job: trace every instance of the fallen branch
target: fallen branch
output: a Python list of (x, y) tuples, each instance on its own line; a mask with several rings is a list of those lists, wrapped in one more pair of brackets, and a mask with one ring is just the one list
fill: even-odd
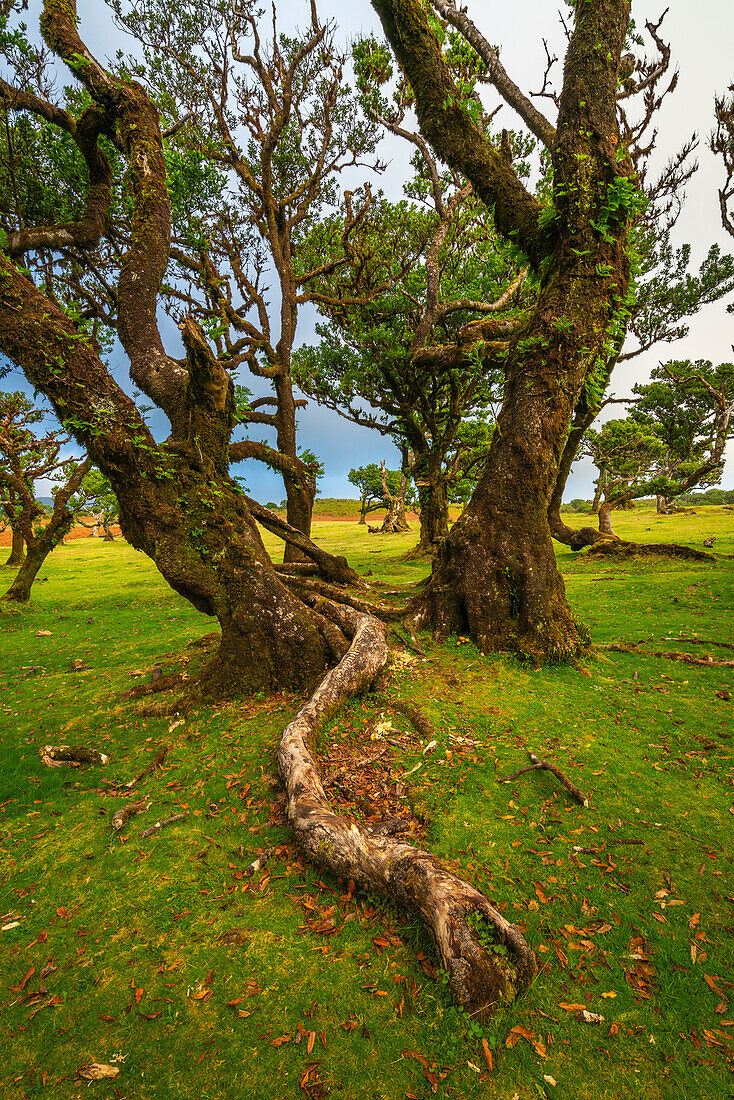
[(48, 745), (39, 750), (42, 756), (42, 762), (50, 767), (92, 765), (106, 765), (111, 757), (93, 748), (77, 745), (62, 745), (54, 746)]
[(327, 581), (365, 589), (369, 587), (349, 564), (344, 556), (330, 554), (318, 546), (307, 536), (293, 527), (285, 520), (249, 497), (245, 497), (250, 512), (259, 523), (278, 538), (297, 548), (317, 565), (321, 576)]
[(113, 829), (119, 832), (127, 823), (132, 817), (150, 808), (151, 802), (144, 799), (136, 802), (131, 802), (122, 807), (115, 812), (112, 817), (111, 822)]
[(157, 822), (144, 831), (140, 835), (141, 839), (144, 839), (150, 836), (156, 832), (167, 826), (185, 819), (189, 816), (189, 812), (187, 810), (186, 812), (174, 815), (166, 819)]
[(528, 750), (528, 754), (531, 760), (531, 766), (520, 769), (509, 776), (497, 780), (498, 783), (510, 782), (527, 773), (533, 771), (548, 770), (555, 776), (569, 792), (573, 798), (585, 807), (588, 807), (588, 799), (579, 789), (553, 762), (539, 759), (532, 751)]
[[(289, 821), (301, 845), (314, 860), (337, 874), (391, 897), (421, 916), (433, 935), (454, 998), (471, 1013), (486, 1019), (501, 1002), (511, 1002), (537, 971), (535, 957), (516, 926), (509, 923), (487, 898), (448, 870), (430, 853), (387, 837), (378, 836), (350, 820), (334, 813), (327, 799), (315, 760), (307, 743), (350, 696), (369, 687), (381, 673), (388, 656), (385, 626), (374, 618), (332, 603), (327, 610), (344, 632), (353, 635), (350, 649), (337, 666), (328, 672), (312, 696), (284, 732), (278, 750), (278, 767), (287, 792)], [(508, 955), (501, 957), (481, 945), (476, 924), (481, 926), (484, 939), (487, 932), (508, 949)], [(327, 614), (325, 599), (319, 609)]]
[(125, 788), (129, 790), (135, 787), (143, 778), (162, 767), (166, 757), (171, 747), (166, 745), (161, 747), (152, 762), (146, 767), (133, 779), (126, 784)]

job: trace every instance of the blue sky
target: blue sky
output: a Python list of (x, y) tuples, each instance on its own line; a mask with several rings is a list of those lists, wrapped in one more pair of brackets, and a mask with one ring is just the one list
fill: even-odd
[[(692, 246), (694, 262), (704, 257), (711, 243), (719, 242), (725, 251), (734, 251), (734, 242), (724, 232), (719, 222), (717, 190), (721, 175), (718, 163), (705, 146), (712, 124), (713, 93), (723, 91), (734, 79), (730, 42), (734, 41), (734, 6), (715, 0), (700, 0), (696, 4), (675, 0), (663, 26), (680, 73), (679, 88), (660, 117), (657, 155), (661, 165), (694, 129), (703, 138), (698, 148), (699, 171), (689, 186), (686, 205), (677, 230), (678, 244), (688, 240)], [(469, 0), (468, 9), (490, 41), (502, 45), (502, 60), (513, 78), (527, 93), (540, 88), (545, 64), (543, 37), (562, 57), (563, 39), (554, 4), (539, 0), (502, 4)], [(327, 469), (319, 490), (323, 496), (354, 496), (346, 477), (350, 468), (383, 458), (395, 465), (398, 454), (389, 442), (373, 430), (357, 428), (336, 415), (311, 403), (299, 416), (300, 446), (317, 452)], [(621, 397), (662, 358), (699, 358), (721, 361), (731, 360), (734, 320), (723, 303), (709, 308), (691, 322), (689, 336), (675, 345), (665, 346), (620, 367), (614, 375), (614, 392)], [(98, 0), (79, 0), (80, 30), (91, 51), (103, 58), (124, 45), (121, 34), (113, 28), (108, 9)], [(380, 28), (369, 0), (352, 0), (348, 6), (335, 0), (319, 0), (321, 17), (334, 18), (343, 41)], [(280, 501), (284, 495), (282, 480), (258, 463), (246, 463), (242, 469), (251, 494), (264, 501)], [(404, 148), (392, 144), (382, 153), (390, 164), (378, 183), (392, 198), (400, 195), (407, 157)], [(308, 4), (303, 0), (279, 0), (277, 7), (280, 27), (285, 30), (307, 21)], [(593, 467), (587, 462), (578, 463), (568, 482), (566, 498), (592, 495)], [(661, 8), (647, 0), (633, 1), (633, 15), (639, 25), (658, 18)], [(313, 342), (315, 311), (303, 310), (299, 323), (297, 343)], [(121, 351), (113, 356), (114, 375), (128, 389), (126, 362)], [(1, 383), (4, 388), (25, 388), (15, 371)], [(177, 353), (175, 329), (167, 323), (164, 328), (171, 352)], [(734, 462), (730, 458), (722, 485), (734, 486)], [(505, 107), (497, 122), (512, 126), (513, 114)], [(31, 0), (28, 22), (32, 25), (40, 4)], [(153, 428), (164, 434), (164, 417), (152, 419)], [(242, 380), (254, 390), (251, 379)], [(620, 415), (618, 406), (609, 415)]]

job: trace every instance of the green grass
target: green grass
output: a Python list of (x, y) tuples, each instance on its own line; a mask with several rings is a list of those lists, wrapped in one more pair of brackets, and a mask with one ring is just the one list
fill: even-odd
[[(0, 932), (2, 1097), (113, 1095), (130, 1098), (304, 1097), (394, 1098), (435, 1095), (451, 1097), (690, 1098), (734, 1096), (733, 1061), (734, 904), (731, 860), (732, 756), (731, 669), (691, 666), (649, 655), (656, 648), (731, 658), (724, 648), (690, 645), (686, 637), (729, 642), (734, 560), (720, 556), (714, 565), (639, 559), (621, 563), (558, 552), (570, 599), (598, 643), (651, 640), (633, 654), (602, 650), (575, 667), (535, 670), (505, 656), (482, 657), (470, 643), (428, 644), (427, 662), (396, 649), (384, 695), (354, 700), (324, 737), (324, 747), (363, 742), (382, 713), (405, 732), (408, 722), (385, 707), (385, 697), (420, 703), (437, 728), (438, 749), (425, 759), (417, 736), (390, 763), (397, 780), (421, 760), (421, 768), (403, 781), (411, 806), (425, 816), (430, 849), (460, 866), (525, 932), (542, 966), (534, 987), (483, 1031), (459, 1014), (431, 973), (435, 954), (420, 925), (381, 901), (302, 863), (283, 820), (282, 794), (274, 777), (276, 741), (301, 700), (286, 696), (200, 710), (183, 722), (138, 717), (139, 704), (117, 698), (156, 662), (169, 669), (196, 665), (198, 649), (186, 646), (212, 626), (165, 586), (149, 562), (126, 545), (81, 540), (59, 548), (48, 561), (30, 607), (0, 617), (0, 916), (17, 927)], [(415, 536), (370, 536), (354, 523), (316, 523), (322, 544), (389, 585), (422, 577), (426, 563), (402, 560)], [(716, 551), (734, 555), (733, 514), (707, 507), (694, 517), (659, 518), (641, 509), (614, 518), (623, 537), (695, 544), (714, 534)], [(139, 772), (162, 742), (173, 744), (164, 770), (140, 785), (154, 806), (116, 836), (109, 819), (122, 802), (108, 787)], [(549, 773), (532, 773), (504, 786), (494, 780), (525, 766), (525, 745), (553, 757), (590, 798), (589, 810), (571, 801)], [(48, 769), (38, 754), (44, 743), (92, 743), (112, 756), (107, 768)], [(94, 1061), (120, 1065), (118, 1080), (89, 1084), (76, 1078), (77, 1067)], [(141, 841), (141, 829), (185, 808), (188, 820)], [(253, 880), (242, 874), (259, 849), (275, 844), (279, 851)], [(582, 1004), (605, 1017), (603, 1024), (582, 1023), (560, 1004)], [(315, 912), (337, 924), (333, 935), (308, 929)], [(487, 1074), (480, 1039), (494, 1051), (494, 1074)], [(512, 1028), (518, 1025), (534, 1035), (535, 1047)]]

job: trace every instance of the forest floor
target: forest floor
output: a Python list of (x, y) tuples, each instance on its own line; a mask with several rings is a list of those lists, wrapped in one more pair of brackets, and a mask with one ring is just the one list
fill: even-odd
[[(662, 517), (640, 509), (614, 517), (623, 537), (696, 546), (715, 535), (712, 564), (638, 558), (621, 562), (558, 550), (570, 601), (598, 645), (641, 643), (628, 651), (598, 648), (576, 666), (535, 669), (506, 656), (484, 656), (460, 637), (439, 647), (423, 636), (426, 659), (404, 648), (393, 633), (389, 673), (378, 693), (353, 701), (322, 736), (321, 761), (336, 807), (359, 818), (404, 815), (418, 842), (452, 863), (520, 926), (537, 955), (540, 971), (531, 989), (484, 1028), (453, 1007), (425, 930), (390, 904), (306, 864), (289, 834), (275, 762), (277, 740), (303, 700), (294, 696), (249, 699), (176, 718), (142, 718), (140, 702), (119, 695), (153, 673), (196, 668), (208, 622), (166, 586), (149, 561), (121, 541), (74, 540), (50, 556), (27, 609), (2, 611), (0, 636), (0, 1093), (5, 1098), (99, 1096), (188, 1100), (343, 1097), (347, 1100), (447, 1097), (693, 1100), (734, 1096), (734, 879), (731, 839), (734, 813), (732, 669), (716, 663), (732, 659), (733, 513), (707, 506), (695, 516)], [(317, 521), (314, 533), (330, 551), (341, 552), (372, 582), (405, 585), (426, 574), (426, 562), (404, 559), (416, 536), (372, 536), (354, 523)], [(164, 764), (134, 789), (152, 805), (116, 834), (110, 816), (127, 802), (121, 790), (165, 745), (171, 746)], [(105, 767), (50, 768), (41, 761), (44, 744), (93, 744), (111, 757)], [(496, 781), (527, 764), (527, 748), (554, 760), (588, 796), (589, 808), (576, 804), (548, 771), (527, 774), (506, 785)], [(417, 703), (436, 729), (434, 751), (393, 703)], [(78, 1070), (92, 1062), (112, 1067), (118, 1075), (90, 1083)], [(144, 839), (143, 830), (175, 813), (189, 815)], [(666, 652), (714, 660), (702, 665), (669, 658)], [(253, 874), (247, 866), (268, 848), (271, 858)], [(0, 568), (0, 586), (9, 585), (13, 571)]]

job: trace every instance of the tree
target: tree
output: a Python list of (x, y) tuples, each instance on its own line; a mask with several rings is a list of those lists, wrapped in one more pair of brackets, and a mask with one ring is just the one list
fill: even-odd
[(627, 418), (610, 420), (598, 432), (590, 428), (584, 439), (582, 454), (590, 456), (599, 471), (600, 501), (598, 516), (599, 531), (602, 536), (615, 538), (611, 520), (612, 510), (623, 506), (636, 497), (647, 495), (658, 478), (665, 455), (665, 446), (652, 425)]
[[(174, 312), (195, 317), (231, 364), (245, 364), (254, 377), (271, 383), (274, 392), (238, 407), (238, 421), (249, 427), (264, 426), (275, 433), (276, 447), (262, 440), (244, 440), (229, 448), (232, 462), (255, 458), (281, 473), (286, 490), (288, 523), (308, 536), (316, 487), (312, 470), (298, 453), (296, 412), (305, 402), (294, 395), (291, 362), (299, 312), (309, 299), (312, 280), (344, 261), (345, 242), (338, 240), (331, 254), (317, 256), (311, 268), (298, 262), (303, 238), (326, 205), (336, 202), (338, 177), (344, 170), (364, 162), (374, 148), (374, 126), (365, 119), (343, 75), (343, 58), (334, 45), (334, 27), (320, 22), (313, 4), (308, 30), (279, 32), (273, 7), (273, 32), (269, 41), (263, 37), (263, 14), (253, 2), (202, 4), (195, 0), (172, 5), (166, 0), (143, 0), (134, 4), (113, 4), (121, 23), (142, 43), (143, 63), (133, 69), (153, 88), (155, 97), (174, 118), (187, 119), (175, 138), (183, 150), (227, 175), (220, 201), (172, 252), (177, 301)], [(302, 560), (302, 550), (287, 542), (285, 561)]]
[(661, 480), (657, 490), (658, 511), (666, 512), (670, 502), (696, 486), (712, 486), (719, 482), (722, 476), (726, 443), (734, 433), (734, 365), (726, 363), (714, 366), (710, 362), (700, 360), (693, 363), (686, 361), (675, 361), (660, 365), (652, 371), (650, 383), (634, 385), (633, 391), (637, 396), (629, 415), (631, 419), (643, 425), (652, 427), (666, 448), (659, 470)]
[(11, 534), (11, 549), (10, 554), (5, 564), (9, 566), (20, 566), (25, 557), (25, 545), (22, 532), (18, 520), (19, 502), (11, 486), (6, 486), (2, 494), (5, 499), (0, 505), (0, 532), (10, 528)]
[[(99, 470), (91, 469), (84, 478), (78, 491), (69, 503), (77, 517), (79, 523), (92, 529), (92, 533), (101, 526), (103, 530), (105, 542), (115, 541), (111, 529), (112, 525), (119, 523), (119, 504), (108, 479)], [(85, 520), (84, 515), (92, 514), (92, 522)]]
[[(300, 387), (350, 420), (379, 430), (413, 453), (413, 477), (419, 494), (421, 522), (419, 552), (431, 553), (449, 531), (448, 505), (471, 433), (460, 429), (463, 421), (477, 425), (491, 418), (490, 407), (502, 382), (490, 373), (479, 355), (438, 364), (434, 356), (421, 357), (429, 343), (455, 341), (470, 322), (488, 314), (500, 314), (511, 332), (525, 276), (513, 248), (497, 237), (486, 209), (459, 174), (440, 165), (424, 138), (407, 121), (414, 93), (401, 73), (389, 98), (383, 87), (392, 79), (393, 65), (387, 47), (368, 37), (353, 48), (358, 86), (365, 113), (384, 130), (413, 145), (412, 174), (404, 189), (406, 198), (395, 204), (378, 197), (350, 234), (349, 262), (318, 280), (316, 301), (329, 323), (316, 328), (323, 341), (318, 348), (301, 348), (296, 360)], [(453, 72), (473, 91), (481, 66), (478, 57), (459, 35), (453, 35), (446, 55)], [(308, 242), (316, 255), (323, 251), (325, 238), (342, 233), (350, 213), (349, 209), (315, 229)], [(506, 134), (509, 155), (524, 159), (533, 142)], [(481, 118), (482, 129), (488, 133), (490, 118)]]
[[(61, 451), (70, 438), (60, 431), (48, 432), (39, 438), (34, 433), (34, 427), (44, 419), (44, 413), (22, 394), (0, 392), (0, 505), (8, 516), (12, 511), (13, 521), (26, 545), (27, 552), (10, 587), (1, 599), (15, 603), (28, 602), (34, 580), (47, 557), (70, 530), (75, 515), (68, 504), (90, 468), (90, 461), (63, 460)], [(35, 481), (41, 478), (59, 481), (54, 493), (54, 504), (49, 517), (46, 509), (35, 495)]]
[(662, 365), (653, 371), (651, 383), (635, 386), (635, 402), (627, 418), (607, 421), (598, 432), (590, 430), (584, 438), (584, 453), (592, 458), (599, 471), (598, 485), (602, 500), (599, 509), (599, 531), (605, 537), (615, 537), (611, 522), (611, 510), (628, 506), (636, 499), (655, 494), (667, 503), (694, 487), (715, 485), (722, 478), (725, 444), (734, 434), (734, 365), (683, 361)]
[[(0, 351), (23, 370), (109, 481), (120, 504), (120, 523), (130, 544), (149, 554), (170, 585), (202, 612), (218, 617), (222, 630), (221, 648), (195, 688), (208, 697), (313, 684), (328, 662), (347, 648), (342, 632), (283, 585), (265, 551), (247, 499), (228, 473), (235, 404), (228, 352), (220, 358), (193, 317), (182, 320), (183, 359), (165, 350), (156, 313), (170, 253), (171, 205), (158, 111), (140, 84), (124, 73), (111, 73), (91, 55), (78, 33), (75, 4), (45, 3), (40, 26), (47, 48), (62, 60), (77, 82), (82, 105), (51, 103), (37, 65), (15, 64), (16, 84), (0, 81), (0, 99), (9, 112), (38, 119), (58, 130), (59, 140), (79, 153), (87, 167), (89, 183), (69, 223), (35, 225), (14, 215), (25, 211), (23, 193), (15, 193), (7, 216), (23, 226), (8, 233), (0, 260)], [(103, 275), (114, 303), (114, 315), (107, 313), (127, 354), (134, 383), (169, 418), (171, 435), (157, 444), (133, 402), (116, 383), (101, 357), (102, 348), (80, 305), (53, 292), (43, 275), (57, 253), (72, 256), (80, 271), (94, 270), (94, 243), (104, 240), (112, 270)], [(116, 235), (110, 150), (126, 165), (124, 236)], [(342, 579), (356, 579), (341, 559)], [(297, 540), (298, 532), (278, 530), (282, 537)], [(301, 534), (299, 546), (312, 546)]]
[[(481, 649), (509, 648), (533, 658), (564, 659), (576, 653), (588, 637), (568, 606), (552, 546), (547, 511), (571, 417), (587, 377), (627, 325), (630, 277), (629, 232), (642, 202), (631, 161), (619, 135), (617, 93), (629, 19), (629, 0), (607, 0), (575, 6), (555, 124), (545, 118), (511, 81), (494, 50), (465, 14), (449, 0), (434, 0), (434, 7), (471, 45), (483, 62), (483, 74), (545, 147), (550, 169), (549, 199), (543, 203), (526, 189), (507, 155), (488, 139), (473, 119), (474, 102), (452, 78), (442, 54), (441, 43), (420, 0), (373, 0), (387, 37), (412, 89), (422, 134), (442, 160), (469, 180), (478, 198), (492, 210), (498, 234), (515, 245), (539, 284), (536, 303), (506, 341), (491, 316), (473, 327), (474, 340), (487, 367), (505, 371), (504, 397), (488, 459), (471, 500), (439, 549), (430, 583), (414, 604), (415, 618), (443, 637), (453, 631), (467, 632)], [(451, 354), (451, 348), (426, 349), (440, 363)], [(454, 345), (454, 355), (462, 358), (467, 350)]]
[[(365, 466), (351, 469), (348, 475), (349, 482), (356, 487), (360, 495), (360, 511), (359, 524), (366, 524), (366, 514), (384, 507), (384, 494), (382, 480), (381, 464), (371, 463)], [(393, 494), (398, 493), (401, 476), (401, 471), (387, 470), (386, 475), (389, 492)]]

